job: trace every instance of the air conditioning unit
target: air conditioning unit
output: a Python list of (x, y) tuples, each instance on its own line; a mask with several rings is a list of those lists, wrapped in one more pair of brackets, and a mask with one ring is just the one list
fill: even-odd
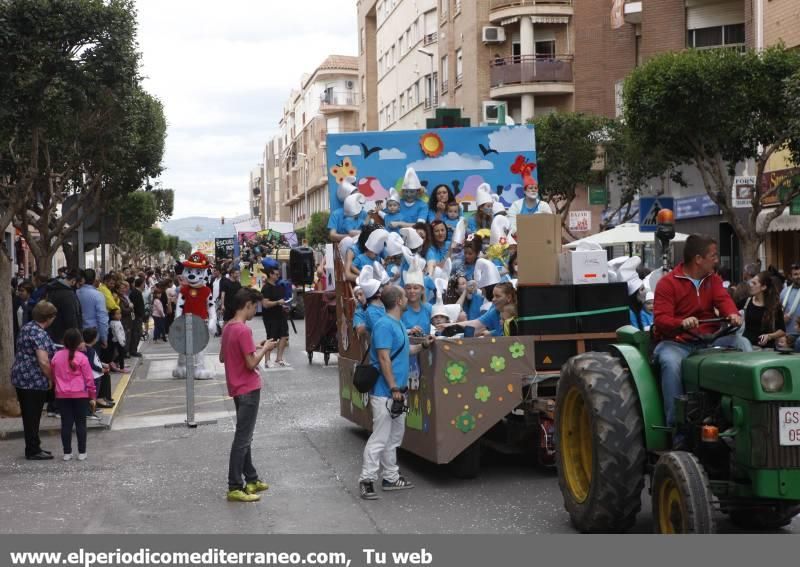
[(482, 41), (485, 43), (502, 43), (506, 41), (506, 37), (504, 28), (500, 27), (492, 26), (486, 26), (482, 28)]
[(346, 88), (349, 90), (353, 90), (354, 86), (355, 86), (354, 81), (350, 80), (349, 80), (347, 81), (346, 82)]

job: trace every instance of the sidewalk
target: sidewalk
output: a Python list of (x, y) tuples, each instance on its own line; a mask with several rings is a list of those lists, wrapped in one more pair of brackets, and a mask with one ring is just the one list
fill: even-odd
[[(98, 415), (102, 418), (98, 420), (87, 420), (87, 426), (89, 430), (106, 430), (110, 428), (116, 415), (118, 414), (127, 389), (134, 374), (138, 373), (144, 359), (132, 357), (126, 360), (131, 372), (125, 374), (111, 373), (112, 391), (112, 398), (116, 400), (114, 408), (104, 409)], [(21, 418), (12, 418), (0, 417), (0, 441), (11, 439), (16, 439), (24, 437), (24, 432)], [(60, 417), (49, 417), (43, 412), (40, 425), (40, 435), (44, 437), (50, 435), (59, 435), (61, 424)], [(149, 343), (142, 343), (140, 350), (146, 349)]]

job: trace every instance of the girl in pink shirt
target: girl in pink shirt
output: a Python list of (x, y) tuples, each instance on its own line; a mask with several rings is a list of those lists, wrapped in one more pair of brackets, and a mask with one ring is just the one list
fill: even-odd
[(63, 338), (64, 348), (56, 353), (51, 362), (55, 385), (55, 395), (61, 415), (61, 435), (65, 462), (72, 459), (71, 441), (73, 425), (75, 426), (78, 442), (78, 460), (85, 460), (87, 456), (86, 447), (87, 432), (86, 425), (87, 416), (90, 411), (94, 412), (96, 392), (93, 373), (88, 359), (79, 349), (83, 341), (80, 331), (73, 328), (66, 331)]

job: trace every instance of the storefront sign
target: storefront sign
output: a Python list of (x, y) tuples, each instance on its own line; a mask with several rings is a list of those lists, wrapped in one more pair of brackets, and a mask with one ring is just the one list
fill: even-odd
[(587, 232), (591, 230), (591, 211), (569, 211), (569, 219), (568, 230), (571, 232)]
[(791, 185), (787, 178), (800, 175), (800, 168), (791, 168), (764, 173), (762, 180), (760, 189), (761, 201), (762, 205), (773, 205), (779, 203), (785, 196)]
[(720, 209), (707, 194), (675, 199), (676, 209), (676, 220), (683, 220), (711, 216), (715, 216), (720, 214)]
[(232, 259), (234, 256), (234, 237), (228, 238), (215, 238), (215, 259), (218, 261), (224, 259)]
[(756, 178), (755, 176), (738, 176), (734, 178), (734, 182), (732, 190), (732, 206), (735, 208), (748, 208), (752, 206), (752, 201), (753, 191), (755, 190)]
[(606, 205), (608, 202), (608, 195), (606, 187), (601, 185), (593, 185), (588, 187), (589, 195), (589, 205)]

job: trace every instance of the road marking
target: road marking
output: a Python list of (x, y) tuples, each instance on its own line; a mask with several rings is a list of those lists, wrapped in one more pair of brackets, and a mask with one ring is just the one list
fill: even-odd
[(109, 427), (114, 418), (115, 414), (121, 403), (124, 394), (130, 381), (131, 373), (127, 374), (123, 374), (120, 380), (112, 393), (112, 397), (115, 401), (115, 405), (110, 410), (108, 414), (103, 413), (103, 417), (109, 417), (106, 426)]
[[(185, 408), (185, 404), (181, 405), (161, 408), (133, 414), (126, 415), (125, 417), (139, 417), (154, 414), (160, 413), (166, 411), (180, 409)], [(220, 398), (203, 402), (199, 402), (194, 405), (196, 406), (207, 405), (207, 404), (223, 402), (233, 398), (226, 396), (221, 398)]]
[[(181, 387), (177, 388), (172, 388), (168, 389), (149, 392), (136, 394), (129, 394), (128, 397), (129, 398), (145, 397), (151, 395), (164, 393), (176, 391), (185, 391), (185, 387)], [(220, 382), (216, 382), (204, 384), (198, 384), (196, 380), (195, 388), (204, 387), (215, 386), (220, 384)]]

